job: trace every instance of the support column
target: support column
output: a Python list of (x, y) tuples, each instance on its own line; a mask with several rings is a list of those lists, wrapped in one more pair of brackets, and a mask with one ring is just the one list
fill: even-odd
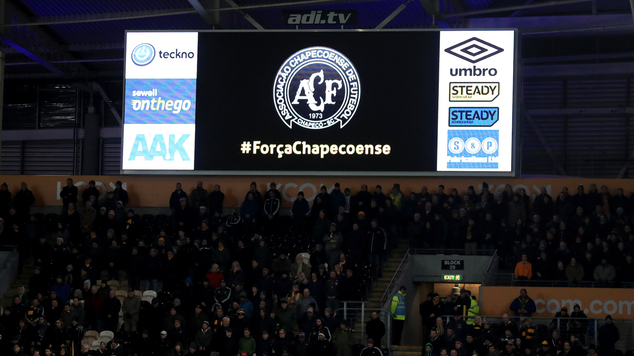
[(99, 175), (100, 135), (100, 129), (101, 117), (96, 113), (91, 98), (91, 102), (85, 115), (84, 120), (84, 131), (82, 155), (82, 170), (81, 174), (86, 175)]

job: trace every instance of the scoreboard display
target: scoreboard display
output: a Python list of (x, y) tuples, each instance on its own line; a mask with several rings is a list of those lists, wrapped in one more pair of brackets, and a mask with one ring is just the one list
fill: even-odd
[(260, 31), (126, 32), (125, 93), (122, 162), (122, 173), (154, 173), (252, 175), (456, 175), (515, 175), (515, 158), (517, 35), (513, 30), (452, 31), (417, 30), (413, 31)]

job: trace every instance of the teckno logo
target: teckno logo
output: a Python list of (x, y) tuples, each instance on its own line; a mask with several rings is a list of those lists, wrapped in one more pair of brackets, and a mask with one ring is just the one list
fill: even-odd
[(291, 56), (282, 64), (275, 78), (273, 96), (277, 114), (290, 129), (294, 123), (308, 129), (324, 129), (338, 124), (341, 129), (351, 120), (358, 108), (361, 88), (357, 71), (349, 59), (339, 52), (333, 49), (325, 47), (310, 47), (297, 52)]
[(156, 52), (154, 48), (151, 44), (147, 43), (143, 43), (138, 45), (133, 49), (131, 57), (134, 63), (139, 66), (144, 66), (150, 64), (153, 60), (155, 56)]
[(482, 40), (476, 37), (472, 37), (472, 38), (445, 49), (446, 52), (469, 62), (474, 64), (505, 51), (504, 49), (490, 43)]

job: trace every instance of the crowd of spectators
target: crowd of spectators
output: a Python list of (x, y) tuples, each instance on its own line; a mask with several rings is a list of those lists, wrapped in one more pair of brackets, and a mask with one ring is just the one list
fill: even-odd
[[(611, 316), (607, 315), (604, 322), (596, 329), (577, 303), (570, 314), (565, 306), (550, 319), (544, 319), (536, 323), (531, 317), (536, 310), (536, 305), (526, 289), (521, 289), (520, 295), (509, 304), (509, 309), (515, 316), (505, 313), (498, 318), (484, 318), (474, 313), (467, 313), (466, 309), (473, 310), (469, 291), (462, 289), (458, 295), (449, 295), (443, 299), (436, 293), (429, 293), (425, 302), (420, 304), (420, 313), (422, 321), (422, 335), (425, 346), (421, 352), (422, 356), (445, 356), (449, 355), (476, 356), (582, 356), (598, 354), (608, 356), (617, 355), (616, 343), (620, 340), (619, 328), (614, 324)], [(592, 343), (596, 336), (599, 345)], [(447, 314), (452, 316), (445, 322)], [(465, 320), (466, 314), (470, 314), (469, 318)]]
[[(483, 182), (480, 194), (471, 186), (462, 197), (455, 188), (448, 195), (441, 184), (432, 195), (425, 187), (406, 196), (396, 183), (388, 193), (377, 185), (372, 193), (365, 184), (355, 193), (336, 184), (330, 193), (324, 186), (310, 204), (299, 191), (288, 215), (281, 214), (281, 195), (273, 182), (265, 193), (258, 191), (255, 181), (246, 192), (241, 207), (225, 215), (224, 194), (218, 184), (208, 193), (200, 181), (189, 195), (178, 183), (168, 202), (172, 215), (141, 216), (126, 207), (130, 198), (120, 182), (101, 201), (94, 181), (80, 194), (70, 178), (60, 192), (64, 210), (58, 215), (29, 214), (34, 198), (25, 183), (13, 200), (5, 184), (0, 188), (1, 242), (18, 244), (23, 257), (32, 253), (36, 267), (30, 281), (3, 311), (0, 327), (3, 352), (26, 353), (107, 353), (119, 356), (123, 350), (139, 355), (182, 356), (190, 352), (202, 356), (217, 351), (220, 355), (257, 354), (323, 355), (326, 350), (347, 356), (351, 345), (350, 326), (336, 312), (342, 301), (360, 300), (365, 279), (379, 277), (388, 252), (405, 238), (411, 248), (463, 249), (470, 255), (480, 249), (499, 250), (503, 268), (515, 269), (517, 278), (552, 280), (595, 280), (605, 283), (633, 280), (632, 258), (634, 235), (629, 224), (630, 202), (621, 189), (612, 197), (604, 186), (600, 193), (593, 184), (587, 194), (581, 185), (573, 196), (565, 188), (554, 202), (544, 188), (532, 203), (524, 190), (513, 191), (510, 186), (494, 195)], [(85, 350), (82, 340), (85, 330), (113, 330), (116, 334), (115, 342), (101, 350)], [(129, 288), (126, 296), (118, 295), (105, 281), (124, 280)], [(156, 290), (156, 298), (141, 302), (136, 290)], [(378, 335), (372, 341), (380, 347)]]

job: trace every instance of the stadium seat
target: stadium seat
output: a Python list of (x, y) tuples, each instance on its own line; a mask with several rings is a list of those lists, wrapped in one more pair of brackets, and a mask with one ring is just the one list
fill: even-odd
[(110, 342), (114, 337), (114, 333), (112, 331), (106, 330), (104, 331), (102, 331), (99, 335), (99, 339), (102, 341)]
[(152, 290), (147, 290), (143, 292), (142, 296), (144, 297), (148, 296), (152, 298), (156, 298), (157, 296), (157, 292)]
[(127, 292), (124, 290), (117, 290), (115, 293), (116, 299), (117, 297), (120, 301), (122, 305), (124, 300), (127, 296)]
[(155, 298), (149, 295), (145, 295), (142, 297), (142, 301), (151, 304), (153, 299)]
[(91, 330), (89, 330), (84, 333), (84, 339), (92, 338), (95, 340), (99, 338), (99, 334), (97, 331)]
[(142, 300), (143, 294), (144, 293), (139, 290), (135, 290), (134, 293), (134, 295), (138, 298)]
[(94, 340), (89, 344), (92, 351), (96, 351), (97, 350), (100, 348), (100, 343), (103, 341), (101, 340)]
[(112, 288), (113, 286), (117, 288), (117, 290), (120, 289), (120, 282), (116, 280), (109, 280), (106, 284)]

